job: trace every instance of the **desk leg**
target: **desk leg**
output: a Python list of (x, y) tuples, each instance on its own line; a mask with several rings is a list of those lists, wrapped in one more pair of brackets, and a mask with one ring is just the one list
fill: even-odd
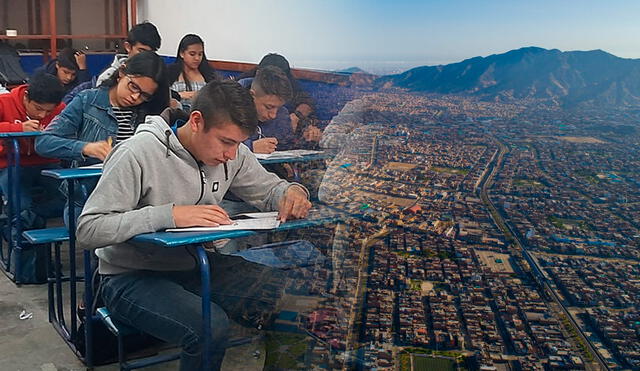
[(93, 295), (93, 285), (92, 278), (93, 270), (91, 258), (91, 250), (85, 250), (83, 255), (84, 261), (85, 298), (85, 360), (84, 358), (85, 364), (89, 369), (93, 367), (92, 351), (93, 347), (92, 345), (93, 339), (93, 320), (94, 320), (92, 311), (94, 298)]
[(198, 245), (197, 248), (198, 259), (201, 275), (201, 285), (202, 293), (201, 291), (202, 303), (202, 318), (204, 342), (202, 357), (202, 364), (205, 366), (210, 364), (211, 347), (211, 295), (209, 262), (206, 251), (202, 245)]
[[(19, 183), (20, 177), (20, 147), (18, 138), (13, 138), (14, 165), (14, 170), (9, 182), (12, 188), (12, 194), (10, 197), (10, 201), (14, 206), (11, 207), (12, 213), (11, 219), (15, 219), (15, 230), (16, 228), (15, 238), (13, 237), (12, 222), (9, 223), (10, 229), (9, 233), (12, 237), (10, 238), (13, 252), (15, 255), (14, 279), (16, 284), (18, 284), (21, 276), (21, 256), (22, 250), (20, 241), (21, 239), (22, 228), (21, 217), (21, 191)], [(11, 251), (9, 254), (9, 266), (11, 259)]]
[[(13, 186), (12, 182), (14, 176), (15, 166), (13, 166), (14, 162), (14, 155), (10, 150), (7, 153), (7, 177), (8, 177), (6, 194), (4, 194), (7, 204), (5, 212), (7, 219), (6, 227), (8, 228), (7, 243), (7, 255), (5, 256), (1, 248), (0, 251), (0, 255), (2, 259), (2, 267), (9, 278), (13, 279), (11, 271), (11, 257), (13, 246), (13, 234), (11, 233), (13, 228), (13, 214), (14, 210), (13, 199)], [(5, 140), (4, 144), (8, 146), (9, 141)]]
[(70, 290), (71, 336), (72, 341), (77, 339), (77, 320), (76, 277), (76, 266), (75, 257), (76, 238), (75, 234), (76, 230), (75, 209), (75, 204), (73, 199), (75, 184), (75, 180), (70, 180), (68, 183), (68, 218), (69, 240), (69, 263), (70, 273), (69, 278), (70, 286)]
[(54, 302), (54, 273), (52, 272), (53, 264), (51, 253), (51, 249), (52, 245), (48, 245), (46, 249), (46, 256), (47, 262), (46, 269), (47, 283), (48, 305), (48, 319), (51, 324), (54, 320), (55, 311)]
[(55, 296), (57, 312), (56, 317), (56, 321), (64, 335), (64, 338), (68, 340), (69, 336), (69, 331), (66, 325), (65, 320), (63, 302), (63, 278), (61, 270), (61, 253), (60, 244), (54, 244), (54, 264), (55, 286), (56, 291)]

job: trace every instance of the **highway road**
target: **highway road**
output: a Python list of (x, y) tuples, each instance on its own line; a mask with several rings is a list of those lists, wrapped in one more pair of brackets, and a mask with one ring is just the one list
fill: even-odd
[(536, 262), (527, 250), (526, 245), (521, 240), (519, 236), (509, 223), (503, 219), (502, 215), (493, 205), (488, 195), (487, 189), (491, 187), (494, 178), (501, 166), (504, 156), (509, 150), (507, 146), (498, 141), (500, 147), (498, 152), (492, 157), (483, 178), (476, 189), (476, 194), (480, 198), (487, 207), (494, 222), (506, 236), (511, 238), (518, 249), (521, 250), (523, 256), (531, 268), (535, 278), (540, 285), (549, 295), (560, 308), (584, 343), (588, 346), (590, 352), (597, 361), (602, 370), (610, 370), (606, 361), (595, 348), (584, 333), (573, 316), (564, 305), (564, 301), (560, 298)]

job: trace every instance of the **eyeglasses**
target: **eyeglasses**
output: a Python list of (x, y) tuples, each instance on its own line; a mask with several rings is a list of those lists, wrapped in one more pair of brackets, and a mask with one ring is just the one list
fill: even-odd
[(127, 77), (128, 81), (127, 86), (131, 93), (135, 94), (139, 94), (140, 98), (144, 101), (149, 101), (152, 97), (154, 95), (143, 91), (138, 84), (135, 83), (130, 75), (124, 75)]

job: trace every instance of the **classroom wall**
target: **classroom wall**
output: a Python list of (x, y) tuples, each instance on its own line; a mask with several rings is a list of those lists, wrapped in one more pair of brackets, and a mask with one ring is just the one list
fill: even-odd
[[(83, 34), (110, 34), (119, 32), (119, 24), (116, 24), (119, 20), (117, 9), (112, 1), (107, 2), (103, 0), (67, 0), (69, 3), (69, 13), (57, 14), (59, 28), (58, 33)], [(75, 39), (73, 42), (73, 48), (89, 51), (100, 51), (111, 48), (113, 44), (100, 40)]]
[[(299, 48), (294, 47), (302, 33), (290, 28), (295, 18), (300, 24), (299, 14), (295, 14), (296, 2), (289, 0), (268, 1), (254, 0), (231, 1), (211, 0), (191, 0), (187, 1), (165, 0), (138, 0), (138, 21), (149, 20), (157, 26), (162, 38), (161, 54), (175, 56), (180, 39), (187, 33), (195, 33), (201, 36), (205, 42), (205, 51), (209, 59), (256, 63), (268, 52), (277, 52), (286, 56), (294, 67), (306, 67), (298, 62), (303, 59), (299, 52)], [(288, 49), (285, 45), (292, 45)]]
[[(28, 34), (35, 31), (28, 28), (28, 21), (27, 2), (13, 2), (9, 5), (9, 0), (0, 0), (0, 34), (4, 35), (6, 29), (14, 29), (18, 31), (18, 34)], [(11, 6), (11, 9), (8, 7)]]

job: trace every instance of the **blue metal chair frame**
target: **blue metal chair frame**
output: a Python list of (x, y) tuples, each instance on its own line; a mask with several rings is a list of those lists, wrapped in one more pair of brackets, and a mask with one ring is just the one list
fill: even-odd
[[(105, 323), (111, 332), (117, 337), (118, 343), (118, 359), (121, 371), (128, 371), (176, 360), (180, 358), (180, 354), (176, 353), (152, 356), (132, 361), (127, 361), (124, 346), (124, 337), (129, 333), (138, 331), (120, 323), (112, 318), (107, 308), (99, 308), (97, 311), (101, 321)], [(210, 318), (210, 270), (208, 258), (205, 250), (201, 244), (195, 245), (198, 255), (198, 261), (200, 269), (202, 283), (202, 293), (203, 331), (205, 338), (204, 349), (210, 349), (210, 331), (211, 327)], [(245, 344), (251, 342), (251, 337), (232, 340), (227, 346), (229, 348)], [(203, 354), (203, 361), (205, 365), (210, 361), (210, 353), (206, 351)]]
[[(69, 236), (67, 228), (62, 227), (33, 230), (23, 232), (23, 236), (26, 242), (33, 244), (46, 244), (50, 246), (46, 249), (47, 267), (48, 305), (49, 317), (49, 321), (62, 338), (71, 346), (73, 329), (67, 326), (64, 314), (63, 289), (63, 283), (67, 282), (71, 282), (71, 277), (62, 275), (61, 268), (62, 264), (61, 253), (61, 247), (62, 243), (69, 240)], [(73, 312), (72, 316), (75, 316), (75, 307), (72, 306)], [(75, 322), (72, 317), (72, 326), (75, 326)], [(70, 256), (70, 260), (74, 260), (74, 256)], [(51, 251), (53, 246), (53, 257)]]
[[(211, 290), (209, 260), (207, 253), (201, 244), (195, 245), (198, 256), (198, 264), (200, 268), (200, 278), (202, 281), (202, 288), (201, 292), (202, 300), (202, 313), (203, 321), (202, 323), (204, 339), (204, 350), (202, 357), (204, 364), (208, 364), (211, 360), (211, 356), (207, 349), (211, 349)], [(123, 337), (126, 335), (122, 333), (123, 330), (127, 332), (126, 328), (129, 327), (113, 321), (107, 313), (106, 308), (101, 308), (102, 312), (95, 316), (91, 315), (93, 320), (101, 320), (106, 323), (110, 331), (114, 333), (118, 339), (118, 361), (120, 365), (120, 370), (125, 371), (151, 366), (161, 363), (173, 361), (180, 358), (180, 354), (169, 354), (153, 356), (133, 361), (127, 362), (125, 354)], [(85, 362), (90, 368), (92, 359), (90, 355), (89, 349), (92, 349), (93, 342), (91, 324), (92, 321), (87, 320), (85, 324), (87, 344), (87, 350)], [(89, 310), (93, 304), (93, 291), (89, 283), (85, 292), (86, 309)], [(85, 258), (89, 255), (86, 251)]]
[[(11, 140), (11, 144), (12, 152), (7, 152), (8, 162), (8, 194), (6, 195), (9, 208), (7, 223), (9, 228), (7, 256), (5, 257), (0, 243), (0, 267), (7, 276), (18, 285), (22, 273), (20, 264), (22, 252), (21, 238), (22, 234), (22, 224), (20, 216), (21, 204), (21, 191), (19, 183), (21, 171), (20, 162), (20, 146), (19, 139), (26, 137), (33, 137), (41, 135), (41, 132), (12, 132), (8, 133), (0, 133), (0, 139)], [(16, 263), (12, 273), (11, 268), (12, 255), (15, 255), (14, 260)], [(15, 237), (13, 231), (14, 227), (16, 232)]]
[[(93, 361), (91, 349), (93, 349), (93, 321), (103, 321), (114, 335), (116, 335), (118, 342), (118, 358), (121, 370), (125, 371), (142, 368), (161, 363), (172, 361), (179, 358), (179, 354), (174, 354), (154, 356), (148, 357), (134, 361), (127, 362), (124, 349), (122, 331), (127, 327), (114, 321), (107, 314), (106, 308), (100, 308), (101, 312), (94, 315), (91, 311), (93, 304), (94, 296), (91, 281), (92, 272), (90, 251), (84, 251), (84, 257), (85, 269), (85, 296), (86, 314), (85, 327), (86, 349), (84, 361), (88, 368), (93, 366)], [(202, 283), (201, 295), (202, 299), (203, 333), (205, 339), (203, 355), (202, 354), (204, 364), (210, 363), (210, 352), (206, 350), (211, 349), (211, 318), (210, 320), (211, 308), (210, 266), (206, 251), (201, 244), (195, 244), (199, 264)]]
[[(101, 320), (98, 316), (91, 313), (94, 297), (92, 283), (93, 263), (90, 251), (84, 251), (83, 258), (84, 263), (85, 301), (86, 310), (85, 331), (85, 356), (81, 357), (81, 352), (76, 347), (74, 342), (78, 334), (76, 284), (77, 280), (75, 259), (76, 239), (75, 233), (70, 232), (68, 236), (70, 261), (69, 266), (70, 273), (68, 277), (63, 277), (60, 272), (60, 243), (55, 244), (54, 281), (49, 285), (55, 285), (55, 295), (50, 291), (49, 295), (50, 319), (55, 329), (74, 352), (89, 367), (93, 367), (93, 321)], [(63, 180), (68, 180), (68, 201), (69, 232), (76, 230), (74, 200), (69, 196), (74, 194), (77, 179), (101, 176), (101, 169), (58, 169), (56, 170), (44, 170), (41, 174)], [(201, 268), (203, 311), (204, 320), (203, 322), (205, 339), (210, 339), (210, 293), (209, 264), (206, 252), (201, 244), (197, 244), (198, 260)], [(69, 281), (70, 291), (70, 301), (71, 323), (68, 328), (64, 321), (62, 293), (62, 283)], [(204, 351), (203, 362), (209, 362), (210, 354)], [(204, 345), (206, 350), (211, 348), (207, 341)], [(55, 299), (55, 308), (52, 306)]]
[[(76, 169), (51, 169), (42, 171), (42, 175), (52, 177), (59, 180), (68, 180), (67, 194), (68, 206), (68, 219), (69, 269), (69, 276), (62, 276), (60, 269), (61, 263), (60, 242), (54, 244), (54, 252), (53, 271), (50, 277), (50, 287), (55, 286), (55, 290), (50, 289), (49, 296), (50, 322), (59, 334), (76, 355), (80, 359), (89, 367), (93, 367), (92, 321), (98, 319), (87, 311), (85, 313), (85, 355), (83, 358), (81, 350), (76, 347), (75, 342), (78, 338), (77, 296), (76, 291), (78, 282), (85, 281), (85, 298), (86, 308), (90, 309), (93, 302), (93, 296), (91, 282), (91, 278), (93, 271), (93, 264), (90, 251), (84, 251), (83, 260), (85, 269), (83, 277), (78, 277), (75, 258), (76, 254), (76, 235), (75, 210), (73, 196), (77, 180), (101, 175), (101, 169), (80, 170)], [(63, 282), (69, 282), (70, 326), (65, 323), (62, 289)]]

